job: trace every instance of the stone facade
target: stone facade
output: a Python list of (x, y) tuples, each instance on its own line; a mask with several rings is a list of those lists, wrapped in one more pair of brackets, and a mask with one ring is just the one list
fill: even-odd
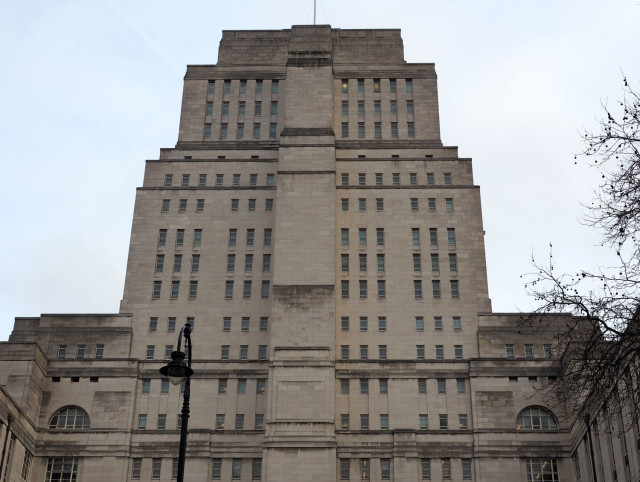
[[(43, 315), (39, 318), (18, 318), (10, 342), (0, 345), (0, 356), (9, 368), (2, 377), (3, 392), (20, 422), (21, 446), (35, 457), (23, 479), (17, 449), (4, 470), (14, 480), (171, 480), (174, 475), (179, 435), (180, 387), (170, 386), (158, 371), (174, 348), (179, 328), (188, 320), (193, 326), (193, 369), (186, 480), (299, 481), (380, 480), (577, 481), (574, 457), (587, 475), (586, 458), (579, 451), (585, 426), (559, 412), (546, 427), (517, 426), (534, 409), (556, 410), (538, 399), (536, 388), (558, 372), (551, 354), (554, 327), (540, 334), (524, 328), (516, 315), (490, 313), (479, 189), (473, 182), (471, 159), (458, 158), (457, 148), (441, 145), (435, 65), (405, 63), (400, 30), (341, 30), (323, 26), (297, 26), (281, 31), (224, 31), (217, 64), (187, 67), (177, 147), (161, 150), (160, 159), (147, 161), (143, 185), (137, 190), (126, 279), (119, 315)], [(637, 449), (628, 458), (629, 474), (639, 471)]]

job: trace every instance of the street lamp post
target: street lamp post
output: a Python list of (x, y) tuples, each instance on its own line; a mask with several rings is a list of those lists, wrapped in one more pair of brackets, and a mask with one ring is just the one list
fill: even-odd
[[(160, 373), (164, 376), (168, 377), (173, 385), (179, 385), (184, 379), (185, 383), (183, 398), (183, 405), (181, 415), (181, 428), (178, 465), (177, 482), (183, 482), (184, 478), (184, 468), (186, 452), (186, 446), (188, 422), (190, 410), (189, 408), (190, 394), (190, 378), (193, 373), (191, 368), (192, 360), (191, 325), (187, 322), (180, 330), (178, 337), (177, 349), (171, 353), (171, 359), (168, 364), (160, 369)], [(185, 364), (185, 352), (181, 351), (181, 344), (183, 335), (185, 339), (185, 346), (188, 357)]]

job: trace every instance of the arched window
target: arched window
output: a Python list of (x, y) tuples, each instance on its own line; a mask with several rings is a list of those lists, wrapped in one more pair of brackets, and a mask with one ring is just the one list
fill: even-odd
[(558, 430), (558, 424), (554, 415), (548, 410), (542, 407), (536, 406), (528, 407), (521, 411), (517, 419), (516, 428), (519, 430)]
[(79, 407), (75, 406), (69, 406), (61, 409), (56, 412), (51, 419), (49, 426), (50, 429), (70, 430), (75, 430), (88, 429), (90, 426), (90, 420), (86, 411)]

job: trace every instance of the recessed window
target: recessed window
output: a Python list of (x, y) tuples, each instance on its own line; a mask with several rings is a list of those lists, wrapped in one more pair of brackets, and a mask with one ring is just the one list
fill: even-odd
[(434, 271), (439, 271), (439, 254), (437, 253), (433, 253), (430, 255), (431, 263), (431, 270)]
[(451, 173), (445, 173), (443, 174), (444, 178), (444, 184), (447, 185), (451, 185), (452, 183), (452, 177)]
[(436, 345), (435, 348), (436, 355), (436, 359), (444, 359), (444, 349), (443, 345)]
[(412, 79), (405, 79), (406, 92), (408, 93), (412, 93), (413, 91), (413, 84)]
[(387, 320), (386, 316), (379, 316), (378, 319), (378, 331), (381, 332), (385, 332), (387, 329)]
[(367, 360), (368, 358), (368, 345), (360, 345), (360, 359), (363, 360)]
[(209, 95), (213, 95), (215, 90), (215, 80), (209, 80), (208, 83), (208, 93)]
[(368, 295), (367, 290), (368, 292), (367, 285), (367, 280), (359, 280), (359, 298), (362, 299), (366, 299)]
[(374, 125), (374, 137), (378, 139), (382, 137), (381, 133), (382, 131), (380, 122), (375, 122)]
[[(361, 414), (360, 417), (360, 429), (363, 430), (369, 430), (369, 415), (367, 414)], [(367, 474), (366, 479), (362, 479), (365, 480), (369, 480), (369, 478)], [(368, 465), (367, 464), (366, 469), (368, 469)]]
[(554, 415), (548, 410), (542, 407), (528, 407), (519, 413), (516, 424), (516, 430), (558, 430), (558, 424)]
[(82, 430), (90, 428), (90, 420), (86, 411), (79, 407), (75, 406), (69, 406), (59, 410), (54, 414), (49, 423), (49, 429), (64, 430)]
[(349, 130), (349, 126), (348, 122), (342, 122), (341, 125), (341, 137), (344, 138), (348, 138)]
[(427, 430), (428, 428), (428, 414), (419, 414), (419, 428), (422, 430)]
[(383, 360), (386, 359), (387, 359), (387, 345), (379, 345), (379, 359)]
[(364, 93), (364, 79), (357, 79), (357, 87), (359, 95)]
[(435, 331), (442, 331), (443, 329), (442, 317), (440, 316), (435, 316), (434, 319), (434, 327)]
[(364, 122), (358, 122), (358, 134), (357, 132), (358, 138), (364, 138), (365, 136), (365, 126)]
[(227, 116), (229, 113), (229, 103), (228, 101), (224, 101), (222, 107), (222, 114), (223, 116)]
[(271, 139), (275, 139), (276, 138), (277, 130), (277, 124), (275, 123), (270, 123), (269, 130), (269, 136)]
[(438, 379), (437, 380), (437, 389), (439, 394), (443, 394), (446, 393), (446, 379), (440, 378)]
[(531, 344), (526, 344), (524, 345), (525, 351), (525, 358), (534, 358), (534, 352), (533, 345)]
[(434, 299), (440, 299), (441, 295), (440, 282), (439, 280), (432, 280), (432, 294)]
[(162, 213), (166, 213), (169, 212), (170, 208), (170, 200), (166, 199), (165, 198), (162, 202), (162, 206), (161, 209)]
[(446, 414), (439, 414), (439, 429), (442, 430), (447, 430), (448, 428), (448, 415)]
[(395, 100), (391, 100), (390, 103), (390, 111), (391, 115), (396, 116), (397, 114), (397, 101)]
[(459, 290), (459, 284), (458, 280), (450, 280), (451, 293), (452, 297), (452, 298), (457, 299), (460, 297)]
[(445, 201), (446, 210), (449, 211), (453, 211), (454, 209), (453, 199), (451, 198), (446, 198)]
[(447, 233), (448, 245), (451, 246), (455, 246), (456, 244), (455, 228), (447, 228)]
[(382, 198), (376, 198), (376, 211), (380, 212), (384, 210), (384, 199)]
[(422, 299), (422, 281), (420, 280), (414, 280), (414, 295), (415, 299)]
[(436, 209), (436, 199), (434, 198), (428, 198), (428, 207), (429, 211), (435, 211)]
[(514, 345), (512, 344), (506, 344), (505, 347), (506, 354), (506, 358), (514, 358)]
[(373, 88), (375, 93), (379, 93), (381, 89), (380, 86), (380, 79), (373, 79)]
[(205, 123), (204, 127), (204, 131), (203, 135), (204, 139), (210, 139), (211, 137), (211, 123)]
[(264, 231), (264, 238), (263, 245), (266, 246), (271, 246), (272, 238), (272, 229), (270, 228), (265, 228)]
[(225, 283), (225, 299), (232, 299), (233, 295), (233, 293), (234, 281), (228, 279)]
[(437, 232), (437, 228), (429, 228), (430, 241), (430, 245), (433, 246), (437, 246), (438, 244)]
[(413, 268), (414, 272), (418, 272), (421, 271), (421, 256), (419, 253), (415, 253), (412, 255), (413, 259)]
[(455, 359), (463, 359), (463, 349), (462, 345), (454, 345), (454, 353)]
[(256, 79), (255, 93), (257, 94), (261, 94), (263, 89), (263, 81), (262, 79), (258, 79), (257, 81)]
[(457, 393), (460, 394), (465, 394), (466, 390), (466, 386), (465, 381), (464, 379), (458, 379), (456, 380), (457, 384)]
[(396, 79), (389, 79), (390, 89), (390, 93), (396, 93), (397, 89), (397, 83)]
[(364, 102), (363, 100), (359, 100), (357, 104), (358, 110), (358, 115), (360, 116), (364, 116), (365, 112), (365, 107)]
[(424, 317), (422, 316), (416, 316), (415, 319), (416, 327), (416, 331), (419, 332), (423, 332), (424, 330)]
[(221, 124), (220, 133), (220, 139), (226, 139), (228, 135), (228, 125), (227, 123), (223, 123)]
[(277, 79), (273, 79), (275, 80), (272, 80), (272, 86), (271, 90), (272, 94), (277, 94), (279, 90), (279, 82)]
[(159, 230), (158, 245), (160, 247), (165, 246), (166, 244), (167, 229), (161, 229)]
[(398, 126), (397, 122), (392, 122), (391, 125), (391, 137), (393, 138), (397, 138), (398, 136)]
[(245, 280), (243, 286), (243, 299), (251, 299), (252, 282), (251, 280)]
[(349, 331), (349, 318), (348, 316), (345, 316), (341, 317), (341, 331)]
[(377, 271), (380, 273), (385, 271), (385, 255), (383, 254), (378, 254), (376, 255), (377, 259)]
[(358, 202), (359, 211), (366, 211), (366, 199), (364, 198), (360, 198), (359, 197)]
[(454, 331), (461, 331), (461, 318), (459, 317), (453, 317), (453, 327)]
[(96, 347), (95, 358), (98, 359), (103, 359), (104, 355), (104, 345), (102, 344), (97, 344)]
[(424, 360), (425, 358), (425, 346), (423, 345), (416, 345), (416, 358), (419, 360)]
[(418, 381), (418, 393), (422, 394), (426, 394), (427, 393), (426, 380), (425, 378), (419, 378)]
[(376, 116), (380, 116), (381, 114), (381, 101), (379, 100), (374, 100), (374, 115)]
[(411, 197), (410, 202), (411, 211), (416, 212), (419, 210), (418, 207), (418, 198), (412, 198)]
[(557, 459), (553, 458), (526, 458), (525, 462), (526, 470), (527, 482), (537, 482), (541, 480), (545, 481), (556, 482), (560, 480), (559, 475)]

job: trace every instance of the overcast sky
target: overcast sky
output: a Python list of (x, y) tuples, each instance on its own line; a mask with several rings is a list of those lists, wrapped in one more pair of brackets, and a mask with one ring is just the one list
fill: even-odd
[[(312, 0), (175, 1), (157, 0), (0, 0), (0, 144), (2, 225), (0, 240), (0, 340), (7, 340), (16, 316), (37, 316), (41, 313), (117, 313), (122, 295), (136, 187), (142, 185), (144, 160), (158, 158), (160, 148), (176, 145), (183, 78), (187, 64), (215, 64), (222, 29), (286, 29), (292, 25), (312, 23)], [(581, 202), (588, 202), (598, 176), (582, 164), (574, 165), (573, 153), (580, 149), (579, 129), (593, 126), (604, 102), (611, 104), (622, 96), (622, 71), (640, 91), (640, 7), (637, 0), (419, 0), (318, 0), (318, 22), (337, 28), (401, 28), (407, 62), (435, 62), (438, 75), (442, 141), (459, 147), (461, 157), (473, 157), (475, 181), (481, 187), (490, 294), (494, 311), (531, 310), (536, 302), (525, 294), (520, 275), (531, 271), (530, 257), (547, 258), (550, 241), (561, 270), (607, 262), (607, 249), (597, 247), (598, 235), (580, 224)]]

